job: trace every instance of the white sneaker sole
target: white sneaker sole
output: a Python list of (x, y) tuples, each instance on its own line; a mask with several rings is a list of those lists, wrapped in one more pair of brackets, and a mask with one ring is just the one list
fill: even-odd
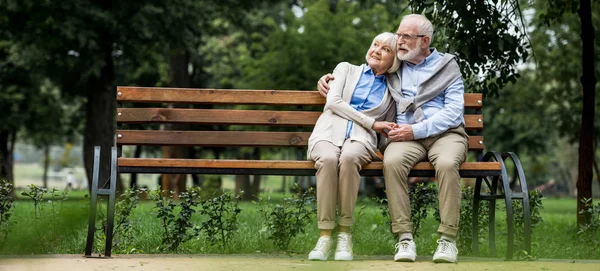
[(353, 260), (353, 256), (351, 254), (347, 253), (337, 253), (336, 251), (334, 259), (337, 261), (351, 261)]
[(414, 262), (416, 258), (416, 255), (400, 255), (396, 254), (394, 258), (394, 261), (399, 262)]
[(433, 260), (434, 263), (456, 263), (457, 261), (457, 259), (454, 259), (449, 257), (441, 256), (436, 256), (438, 257), (434, 257)]
[(323, 254), (319, 252), (315, 253), (311, 252), (310, 254), (309, 252), (308, 260), (321, 261), (327, 261), (328, 257), (329, 257), (330, 253), (323, 255)]

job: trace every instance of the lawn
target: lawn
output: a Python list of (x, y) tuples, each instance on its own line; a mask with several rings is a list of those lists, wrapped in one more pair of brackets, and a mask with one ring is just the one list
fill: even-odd
[[(33, 201), (21, 199), (15, 202), (14, 215), (11, 220), (12, 224), (5, 243), (0, 250), (0, 254), (84, 254), (87, 229), (87, 215), (89, 207), (87, 200), (79, 198), (63, 201), (44, 199), (42, 208), (35, 211)], [(312, 248), (318, 236), (315, 216), (305, 228), (306, 233), (301, 233), (292, 239), (287, 250), (283, 251), (276, 247), (268, 237), (269, 233), (263, 228), (263, 218), (254, 203), (244, 202), (239, 205), (242, 210), (238, 218), (238, 230), (231, 242), (225, 249), (209, 245), (202, 233), (197, 237), (181, 245), (178, 253), (205, 254), (219, 253), (234, 254), (270, 253), (281, 254), (307, 254)], [(582, 242), (577, 234), (576, 219), (576, 200), (571, 198), (551, 199), (543, 199), (544, 208), (541, 212), (544, 222), (533, 229), (532, 258), (572, 259), (600, 259), (600, 252), (598, 246), (592, 247), (588, 243)], [(364, 198), (357, 205), (354, 233), (354, 254), (359, 255), (393, 255), (395, 241), (376, 202)], [(162, 229), (154, 202), (143, 200), (133, 212), (131, 217), (134, 236), (129, 246), (120, 253), (161, 253), (158, 249), (161, 245)], [(435, 248), (437, 222), (429, 215), (416, 239), (419, 255), (432, 255)], [(498, 255), (504, 255), (506, 247), (506, 237), (503, 205), (497, 211), (496, 235), (497, 251)], [(479, 245), (483, 256), (487, 256), (487, 240)], [(193, 221), (200, 224), (203, 218), (194, 214)], [(96, 245), (96, 251), (102, 251), (101, 247)], [(486, 240), (488, 236), (483, 236), (481, 240)], [(465, 257), (469, 254), (460, 253)]]

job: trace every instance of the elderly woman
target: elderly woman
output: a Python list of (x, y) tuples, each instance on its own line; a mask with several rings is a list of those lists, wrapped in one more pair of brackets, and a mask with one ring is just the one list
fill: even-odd
[(338, 64), (333, 73), (335, 80), (330, 83), (330, 87), (323, 113), (318, 119), (308, 143), (308, 159), (315, 162), (317, 186), (317, 213), (320, 236), (315, 247), (309, 254), (309, 260), (327, 260), (332, 250), (332, 231), (335, 226), (336, 201), (338, 205), (338, 224), (337, 247), (334, 260), (353, 260), (350, 228), (353, 223), (353, 214), (357, 197), (360, 179), (359, 172), (364, 164), (381, 158), (377, 155), (378, 139), (377, 131), (387, 137), (386, 131), (393, 129), (395, 123), (383, 120), (395, 120), (395, 104), (390, 92), (399, 90), (399, 81), (396, 72), (401, 63), (396, 56), (396, 36), (391, 33), (382, 33), (375, 37), (366, 55), (367, 64), (357, 66), (344, 62)]

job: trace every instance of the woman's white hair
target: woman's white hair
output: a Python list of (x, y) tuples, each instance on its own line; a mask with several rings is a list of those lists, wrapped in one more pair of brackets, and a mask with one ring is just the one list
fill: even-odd
[[(373, 40), (371, 44), (371, 46), (376, 42), (387, 45), (391, 48), (394, 56), (393, 64), (391, 66), (386, 72), (389, 73), (393, 73), (397, 71), (399, 69), (401, 62), (397, 57), (397, 38), (395, 34), (390, 32), (385, 32), (377, 35)], [(368, 62), (369, 57), (369, 53), (368, 50), (365, 58)]]
[(429, 44), (431, 44), (433, 39), (433, 34), (434, 30), (433, 26), (431, 22), (428, 18), (423, 15), (417, 14), (410, 14), (403, 17), (400, 23), (401, 24), (406, 21), (409, 21), (413, 23), (417, 24), (419, 30), (419, 34), (428, 36), (430, 39)]

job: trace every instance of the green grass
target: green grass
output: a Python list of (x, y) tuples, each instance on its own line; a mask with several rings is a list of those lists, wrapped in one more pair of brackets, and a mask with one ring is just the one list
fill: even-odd
[[(82, 199), (64, 201), (61, 210), (59, 203), (55, 202), (53, 212), (51, 203), (46, 202), (42, 212), (37, 214), (38, 219), (34, 219), (33, 201), (17, 200), (13, 220), (13, 225), (5, 243), (0, 249), (0, 254), (83, 254), (86, 242), (88, 202)], [(542, 214), (544, 222), (533, 230), (533, 256), (540, 258), (571, 259), (600, 259), (600, 252), (578, 239), (576, 223), (576, 199), (564, 198), (562, 199), (544, 199)], [(238, 233), (226, 249), (208, 246), (202, 235), (182, 245), (180, 253), (225, 253), (236, 254), (259, 253), (289, 253), (306, 254), (311, 250), (318, 237), (318, 231), (314, 217), (307, 227), (305, 234), (300, 234), (293, 238), (287, 251), (281, 252), (268, 238), (268, 233), (262, 230), (262, 218), (256, 206), (251, 203), (245, 202), (240, 204), (242, 211), (239, 216)], [(373, 201), (364, 200), (357, 203), (354, 233), (354, 254), (361, 255), (393, 255), (395, 241), (379, 209)], [(162, 229), (152, 202), (144, 200), (133, 212), (135, 239), (132, 247), (136, 253), (157, 253), (161, 242)], [(432, 255), (436, 245), (438, 223), (431, 217), (426, 220), (420, 233), (416, 239), (419, 255)], [(497, 212), (496, 233), (497, 255), (504, 255), (506, 248), (506, 232), (504, 206), (500, 206)], [(482, 256), (488, 256), (487, 240), (480, 246)], [(200, 223), (202, 217), (194, 217), (195, 222)], [(274, 194), (274, 198), (281, 198), (281, 194)], [(96, 247), (97, 251), (103, 251), (102, 247)], [(484, 241), (488, 236), (481, 236)]]

